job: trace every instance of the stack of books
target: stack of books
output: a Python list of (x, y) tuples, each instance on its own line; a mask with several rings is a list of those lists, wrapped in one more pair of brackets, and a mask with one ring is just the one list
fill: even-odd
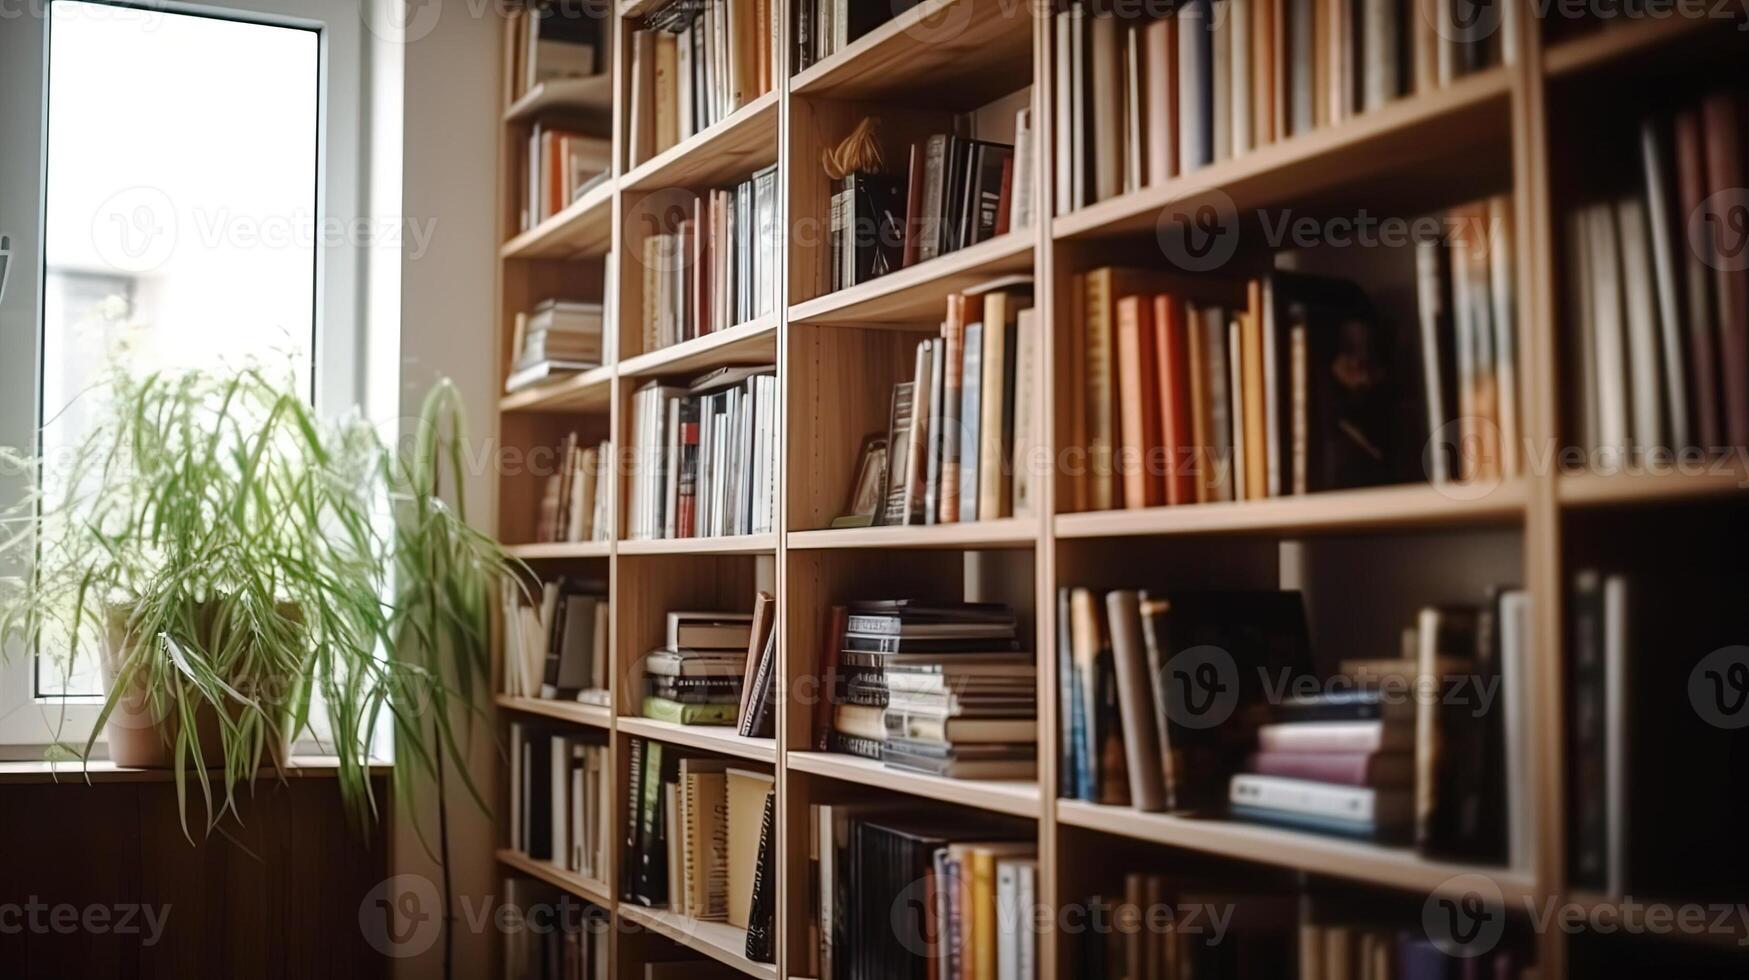
[(505, 60), (508, 99), (513, 103), (539, 85), (555, 80), (598, 76), (608, 68), (612, 44), (606, 43), (601, 30), (607, 21), (578, 7), (561, 3), (522, 5), (507, 13)]
[(503, 931), (504, 973), (505, 980), (609, 980), (609, 949), (612, 932), (611, 914), (596, 906), (585, 905), (581, 916), (551, 914), (557, 909), (576, 908), (576, 898), (545, 882), (509, 876), (502, 881), (503, 909), (506, 925)]
[(632, 405), (633, 471), (629, 494), (628, 536), (635, 539), (702, 537), (766, 533), (774, 528), (776, 482), (775, 450), (778, 427), (778, 391), (775, 365), (720, 368), (681, 387), (651, 381), (636, 391)]
[(910, 144), (907, 170), (900, 176), (857, 171), (841, 178), (830, 202), (829, 280), (834, 291), (1030, 226), (1033, 213), (1033, 127), (1030, 107), (1016, 110), (1013, 144), (948, 134), (934, 134), (921, 144)]
[(526, 146), (524, 189), (520, 226), (523, 231), (530, 230), (562, 211), (589, 191), (607, 180), (612, 168), (612, 140), (539, 122), (532, 128)]
[(512, 343), (514, 361), (505, 385), (506, 393), (513, 392), (545, 381), (598, 367), (603, 361), (602, 333), (603, 307), (598, 303), (548, 299), (526, 314), (517, 314), (514, 324)]
[(1032, 911), (1039, 899), (1036, 845), (987, 826), (972, 827), (960, 815), (889, 804), (812, 805), (810, 823), (817, 831), (820, 977), (827, 980), (861, 977), (996, 977), (1026, 980), (1038, 976), (1038, 935)]
[(1242, 772), (1233, 776), (1229, 793), (1233, 816), (1369, 840), (1406, 841), (1413, 825), (1415, 700), (1407, 691), (1390, 695), (1374, 690), (1294, 698), (1274, 707), (1273, 721), (1260, 727), (1257, 734), (1258, 749), (1246, 758)]
[(1086, 477), (1073, 484), (1073, 509), (1092, 510), (1258, 499), (1426, 480), (1437, 484), (1497, 480), (1522, 472), (1522, 424), (1508, 198), (1494, 198), (1428, 218), (1446, 231), (1416, 242), (1416, 332), (1400, 331), (1376, 309), (1366, 292), (1349, 280), (1278, 270), (1256, 279), (1229, 282), (1137, 269), (1101, 267), (1073, 277), (1070, 330), (1076, 339), (1070, 377), (1082, 394), (1067, 437), (1087, 453)]
[(649, 352), (742, 324), (777, 309), (777, 284), (782, 261), (775, 165), (759, 170), (733, 188), (709, 190), (691, 199), (691, 212), (643, 240), (643, 351)]
[(574, 735), (521, 723), (511, 724), (511, 847), (520, 853), (591, 880), (605, 882), (608, 868), (607, 847), (612, 828), (609, 780), (613, 771), (607, 745)]
[(1578, 206), (1566, 216), (1565, 265), (1578, 386), (1573, 412), (1574, 435), (1603, 471), (1642, 465), (1673, 453), (1710, 455), (1749, 445), (1749, 271), (1743, 264), (1743, 131), (1749, 123), (1749, 108), (1741, 92), (1723, 91), (1678, 107), (1673, 114), (1642, 119), (1637, 136), (1639, 187), (1621, 197)]
[(896, 768), (955, 778), (988, 779), (1027, 779), (1036, 773), (1037, 715), (1034, 659), (1019, 648), (1014, 613), (1000, 603), (927, 604), (906, 600), (856, 602), (844, 607), (844, 625), (831, 648), (837, 659), (828, 665), (828, 681), (834, 706), (826, 748), (874, 759)]
[(660, 742), (634, 737), (628, 739), (628, 784), (624, 859), (621, 894), (624, 901), (747, 930), (745, 956), (759, 962), (774, 962), (775, 882), (772, 866), (775, 781), (771, 773), (737, 766), (723, 759), (683, 753)]
[(940, 337), (918, 342), (913, 379), (894, 386), (887, 440), (887, 478), (882, 505), (872, 517), (875, 524), (933, 524), (1000, 518), (1030, 513), (1035, 505), (1033, 454), (1040, 443), (1036, 391), (1040, 339), (1030, 277), (1016, 276), (991, 281), (950, 298)]
[(668, 612), (667, 617), (667, 647), (651, 652), (644, 660), (645, 688), (641, 714), (652, 719), (686, 725), (731, 725), (737, 721), (753, 618), (752, 614), (725, 612)]
[(546, 476), (534, 538), (537, 543), (600, 541), (608, 540), (610, 536), (606, 513), (610, 484), (602, 479), (604, 466), (611, 466), (612, 455), (610, 443), (604, 440), (599, 445), (586, 447), (579, 444), (579, 434), (573, 431), (567, 435), (556, 449), (557, 471)]
[(605, 584), (594, 580), (563, 577), (544, 583), (532, 594), (520, 581), (506, 579), (499, 588), (506, 634), (503, 676), (503, 692), (510, 696), (607, 704), (608, 657), (607, 638), (609, 617)]
[(1109, 5), (1074, 0), (1058, 10), (1055, 26), (1058, 208), (1059, 214), (1145, 186), (1156, 187), (1175, 177), (1373, 111), (1402, 96), (1433, 91), (1467, 74), (1511, 59), (1515, 26), (1503, 7), (1488, 9), (1495, 22), (1458, 23), (1451, 7), (1394, 0), (1188, 0), (1157, 20), (1138, 16)]
[(779, 68), (773, 3), (748, 0), (672, 0), (645, 15), (642, 27), (631, 34), (629, 133), (630, 166), (650, 159), (695, 133), (701, 132), (772, 89)]

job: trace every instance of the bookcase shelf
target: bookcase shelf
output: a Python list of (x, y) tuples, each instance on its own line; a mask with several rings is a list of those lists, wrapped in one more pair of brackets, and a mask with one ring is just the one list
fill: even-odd
[(1523, 482), (1509, 481), (1490, 486), (1455, 485), (1447, 488), (1420, 485), (1341, 491), (1249, 501), (1061, 514), (1055, 518), (1056, 534), (1063, 538), (1113, 537), (1230, 532), (1289, 533), (1331, 533), (1358, 530), (1391, 530), (1483, 524), (1514, 523), (1522, 519), (1528, 496)]
[(786, 547), (799, 550), (813, 549), (958, 548), (969, 549), (992, 548), (1029, 548), (1036, 544), (1039, 527), (1038, 519), (1029, 517), (1016, 517), (991, 520), (929, 525), (902, 525), (793, 531), (786, 536)]
[(650, 191), (666, 188), (700, 188), (743, 177), (777, 159), (780, 97), (775, 89), (756, 98), (706, 130), (693, 135), (634, 167), (621, 177), (621, 185), (625, 191)]
[(774, 765), (776, 759), (776, 741), (771, 738), (753, 738), (736, 735), (733, 726), (685, 725), (638, 717), (622, 716), (616, 720), (617, 730), (626, 735), (642, 737), (667, 743)]
[(608, 252), (612, 243), (613, 203), (616, 188), (610, 177), (586, 192), (583, 196), (537, 226), (513, 237), (500, 247), (500, 257), (507, 259), (572, 259), (598, 257)]
[(689, 538), (622, 539), (617, 546), (618, 553), (626, 555), (714, 555), (771, 554), (777, 549), (777, 536), (774, 532), (757, 534)]
[(613, 76), (611, 72), (603, 72), (593, 76), (551, 80), (537, 84), (504, 110), (503, 119), (506, 123), (532, 119), (546, 112), (582, 112), (603, 113), (611, 111), (612, 103)]
[(615, 369), (612, 365), (604, 365), (560, 380), (527, 388), (502, 396), (499, 403), (500, 412), (598, 412), (606, 409), (610, 400)]
[(856, 784), (1013, 816), (1038, 819), (1041, 806), (1038, 784), (1030, 781), (959, 780), (894, 769), (874, 760), (836, 753), (792, 750), (786, 753), (788, 769)]
[(775, 965), (752, 961), (745, 956), (746, 931), (724, 923), (701, 921), (661, 909), (654, 909), (623, 902), (617, 908), (622, 919), (704, 955), (750, 976), (764, 980), (775, 980), (778, 975)]
[(790, 82), (791, 94), (849, 100), (879, 100), (907, 94), (960, 101), (960, 108), (972, 108), (1015, 87), (1015, 79), (1030, 75), (1033, 34), (1033, 4), (1000, 0), (925, 0), (865, 34), (840, 51), (796, 74)]
[(1550, 45), (1544, 56), (1545, 71), (1552, 78), (1561, 78), (1602, 68), (1633, 59), (1657, 48), (1674, 43), (1700, 31), (1732, 31), (1736, 21), (1705, 16), (1668, 16), (1662, 17), (1630, 18), (1619, 24), (1608, 24), (1586, 35)]
[(611, 710), (604, 706), (578, 702), (501, 695), (496, 696), (495, 702), (500, 708), (524, 714), (537, 715), (575, 724), (604, 729), (612, 729), (614, 721)]
[(547, 862), (533, 859), (513, 849), (501, 848), (495, 853), (498, 862), (523, 874), (536, 878), (573, 895), (605, 908), (611, 908), (611, 894), (605, 884), (558, 868)]
[(1070, 800), (1057, 801), (1057, 818), (1063, 824), (1181, 848), (1353, 880), (1430, 895), (1462, 890), (1465, 884), (1460, 875), (1485, 875), (1499, 887), (1508, 906), (1522, 907), (1523, 899), (1536, 896), (1534, 880), (1527, 874), (1501, 868), (1471, 866), (1430, 861), (1405, 848), (1394, 848), (1291, 830), (1220, 820), (1205, 820)]
[(1722, 462), (1718, 464), (1707, 463), (1707, 472), (1685, 473), (1627, 473), (1615, 475), (1585, 474), (1563, 474), (1557, 481), (1558, 498), (1564, 506), (1577, 508), (1599, 506), (1671, 503), (1749, 496), (1749, 474)]
[(1463, 173), (1477, 164), (1474, 155), (1461, 152), (1467, 147), (1507, 144), (1510, 127), (1510, 71), (1498, 67), (1456, 81), (1447, 87), (1403, 98), (1351, 120), (1256, 149), (1242, 156), (1214, 163), (1154, 187), (1147, 187), (1094, 203), (1054, 219), (1051, 232), (1058, 241), (1152, 233), (1166, 208), (1185, 208), (1207, 203), (1242, 214), (1267, 205), (1309, 203), (1316, 192), (1333, 187), (1363, 187), (1372, 179), (1388, 174), (1414, 173), (1416, 188), (1433, 187), (1440, 176)]
[(666, 347), (628, 357), (619, 364), (618, 373), (623, 377), (648, 377), (696, 373), (724, 365), (772, 363), (776, 356), (778, 316), (769, 314), (722, 330), (716, 331)]
[(938, 322), (948, 295), (1000, 275), (1030, 272), (1033, 265), (1034, 238), (1029, 230), (1021, 229), (836, 292), (791, 306), (787, 320), (792, 324), (819, 323), (865, 326), (895, 324), (914, 329), (919, 323)]
[[(1073, 513), (1067, 477), (1038, 480), (1029, 516), (942, 525), (834, 528), (864, 436), (887, 430), (892, 385), (910, 377), (917, 337), (937, 332), (950, 295), (1006, 275), (1032, 276), (1037, 338), (1038, 448), (1057, 460), (1070, 447), (1072, 276), (1110, 263), (1167, 268), (1155, 235), (1163, 219), (1209, 203), (1241, 215), (1242, 253), (1217, 278), (1246, 276), (1271, 242), (1254, 233), (1257, 213), (1421, 215), (1510, 191), (1523, 410), (1518, 419), (1526, 444), (1560, 445), (1572, 373), (1563, 365), (1561, 211), (1564, 160), (1549, 148), (1575, 95), (1639, 87), (1647, 64), (1699, 74), (1682, 60), (1727, 67), (1741, 42), (1731, 20), (1652, 16), (1546, 41), (1551, 24), (1514, 4), (1517, 60), (1060, 216), (1055, 206), (1055, 18), (1014, 0), (925, 0), (803, 71), (774, 71), (774, 91), (599, 186), (534, 230), (515, 227), (529, 123), (548, 114), (610, 115), (617, 162), (631, 133), (630, 29), (662, 0), (621, 0), (613, 6), (613, 78), (539, 86), (500, 115), (497, 350), (507, 352), (515, 315), (551, 297), (601, 299), (614, 314), (605, 339), (619, 362), (498, 399), (498, 437), (507, 449), (551, 448), (573, 428), (618, 447), (632, 445), (634, 391), (650, 379), (681, 383), (721, 365), (778, 365), (776, 533), (726, 537), (515, 545), (510, 552), (543, 573), (583, 571), (605, 581), (616, 708), (497, 696), (500, 721), (541, 719), (605, 732), (614, 763), (609, 784), (616, 844), (625, 828), (630, 737), (740, 760), (775, 773), (776, 966), (746, 960), (743, 930), (615, 901), (613, 889), (500, 849), (498, 864), (615, 910), (620, 926), (610, 976), (642, 976), (642, 963), (677, 958), (670, 942), (753, 977), (806, 976), (809, 938), (809, 804), (887, 800), (952, 805), (1036, 828), (1041, 903), (1055, 908), (1108, 892), (1084, 887), (1121, 857), (1162, 868), (1186, 858), (1195, 868), (1380, 890), (1418, 915), (1427, 895), (1456, 892), (1467, 875), (1485, 876), (1513, 908), (1544, 898), (1600, 908), (1612, 900), (1567, 886), (1568, 807), (1558, 789), (1571, 774), (1561, 713), (1571, 683), (1568, 593), (1575, 554), (1597, 549), (1592, 527), (1749, 503), (1743, 472), (1603, 475), (1534, 471), (1493, 486), (1387, 486), (1254, 501)], [(1500, 869), (1429, 860), (1410, 850), (1263, 826), (1054, 799), (1061, 705), (1056, 702), (1057, 588), (1272, 587), (1294, 575), (1306, 595), (1353, 590), (1319, 611), (1337, 619), (1385, 618), (1365, 608), (1465, 601), (1486, 583), (1519, 582), (1530, 598), (1529, 739), (1541, 770), (1531, 809), (1533, 868)], [(869, 759), (814, 750), (813, 705), (825, 609), (850, 599), (935, 594), (1015, 605), (1038, 663), (1039, 779), (1018, 782), (954, 780), (898, 770)], [(946, 129), (956, 109), (1007, 116), (1031, 86), (1035, 215), (1032, 226), (827, 294), (827, 244), (804, 238), (828, 217), (833, 187), (819, 160), (865, 116), (878, 116), (895, 148)], [(793, 230), (782, 242), (777, 312), (659, 350), (641, 351), (643, 259), (644, 216), (682, 214), (701, 191), (735, 184), (776, 162), (779, 215)], [(663, 615), (677, 609), (747, 610), (756, 589), (777, 598), (777, 738), (745, 739), (728, 727), (682, 726), (636, 717), (638, 660), (660, 645)], [(498, 531), (509, 541), (531, 540), (541, 493), (525, 472), (498, 476)], [(1560, 929), (1520, 937), (1543, 980), (1566, 980), (1571, 939)], [(1070, 937), (1039, 935), (1039, 980), (1078, 975)], [(624, 529), (630, 479), (602, 479), (608, 527)], [(779, 62), (791, 62), (797, 41), (794, 6), (777, 2)], [(1375, 622), (1344, 624), (1376, 653)]]

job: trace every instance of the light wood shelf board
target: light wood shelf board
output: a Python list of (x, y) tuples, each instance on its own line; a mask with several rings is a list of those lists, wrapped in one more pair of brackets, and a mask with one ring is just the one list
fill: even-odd
[(709, 537), (638, 539), (623, 539), (618, 542), (617, 552), (622, 555), (710, 555), (767, 554), (776, 551), (777, 537), (775, 533)]
[(1034, 518), (1011, 518), (930, 525), (881, 526), (857, 528), (834, 528), (788, 532), (786, 546), (792, 549), (883, 549), (894, 548), (987, 549), (1028, 548), (1037, 543), (1038, 523)]
[(617, 730), (623, 734), (646, 738), (661, 742), (774, 765), (776, 759), (775, 739), (743, 737), (735, 734), (734, 726), (683, 725), (639, 717), (621, 716), (615, 720)]
[(559, 212), (536, 226), (515, 236), (501, 246), (500, 257), (506, 259), (574, 259), (605, 255), (611, 247), (615, 182), (610, 177)]
[(1584, 35), (1550, 45), (1543, 54), (1543, 64), (1548, 77), (1555, 79), (1580, 74), (1629, 60), (1706, 28), (1713, 19), (1707, 16), (1695, 17), (1673, 13), (1663, 17), (1628, 18), (1617, 24), (1606, 24), (1600, 29)]
[(700, 374), (712, 368), (728, 365), (748, 365), (773, 363), (776, 357), (778, 316), (768, 314), (753, 320), (660, 349), (632, 356), (619, 363), (618, 372), (621, 377), (648, 377), (673, 374)]
[(501, 694), (496, 696), (495, 703), (502, 709), (554, 719), (575, 724), (608, 730), (613, 726), (612, 711), (605, 706), (572, 701), (509, 696)]
[(529, 119), (547, 111), (601, 113), (610, 111), (612, 106), (613, 82), (612, 72), (608, 71), (589, 77), (555, 79), (537, 84), (504, 110), (503, 119), (506, 123)]
[(534, 859), (513, 849), (501, 848), (496, 851), (497, 862), (528, 876), (536, 878), (562, 890), (603, 907), (611, 907), (611, 894), (604, 883), (557, 867), (547, 862)]
[(1026, 84), (1032, 73), (1031, 53), (1035, 5), (1004, 0), (926, 0), (873, 29), (838, 52), (791, 77), (791, 94), (846, 100), (872, 101), (923, 97), (951, 99), (958, 108), (972, 108)]
[(785, 755), (787, 769), (959, 805), (1035, 820), (1042, 811), (1037, 781), (958, 780), (895, 769), (876, 761), (837, 753), (789, 751)]
[(1033, 271), (1034, 245), (1032, 232), (1022, 229), (943, 255), (872, 280), (791, 306), (789, 313), (789, 323), (825, 323), (864, 326), (892, 324), (915, 329), (919, 323), (939, 323), (947, 296), (974, 286), (993, 277)]
[(1698, 464), (1706, 467), (1708, 472), (1682, 473), (1562, 474), (1556, 484), (1558, 501), (1566, 508), (1640, 504), (1674, 503), (1749, 496), (1749, 475), (1721, 461), (1715, 471), (1714, 464)]
[(1531, 874), (1503, 868), (1464, 865), (1424, 859), (1411, 849), (1378, 845), (1317, 834), (1227, 820), (1199, 819), (1061, 799), (1057, 803), (1057, 820), (1062, 824), (1154, 843), (1425, 894), (1463, 892), (1469, 883), (1463, 876), (1482, 875), (1498, 886), (1508, 906), (1521, 908), (1524, 900), (1537, 894)]
[(612, 549), (612, 542), (608, 541), (531, 543), (506, 546), (506, 551), (513, 557), (528, 561), (608, 557)]
[(601, 412), (607, 409), (611, 400), (611, 383), (616, 369), (611, 365), (604, 365), (560, 379), (519, 390), (500, 397), (499, 407), (501, 412), (555, 413), (560, 412)]
[(755, 962), (745, 956), (746, 931), (724, 923), (701, 921), (662, 909), (653, 909), (622, 902), (617, 908), (622, 918), (651, 932), (660, 935), (753, 977), (775, 980), (778, 974), (774, 965)]
[(1465, 77), (1442, 89), (1402, 99), (1338, 125), (1321, 128), (1194, 171), (1164, 183), (1104, 200), (1053, 219), (1052, 234), (1058, 240), (1152, 232), (1164, 209), (1206, 202), (1228, 205), (1239, 212), (1302, 199), (1314, 191), (1337, 185), (1361, 185), (1371, 176), (1402, 172), (1417, 160), (1464, 159), (1463, 147), (1508, 139), (1511, 77), (1506, 69), (1496, 68)]
[(1487, 489), (1458, 486), (1445, 491), (1425, 484), (1343, 491), (1230, 503), (1215, 503), (1065, 514), (1054, 518), (1058, 538), (1112, 537), (1233, 532), (1319, 533), (1355, 530), (1387, 530), (1485, 524), (1509, 524), (1522, 520), (1528, 498), (1526, 485), (1510, 480)]
[(780, 95), (776, 90), (763, 94), (709, 128), (693, 135), (631, 169), (621, 177), (620, 185), (626, 191), (644, 191), (676, 187), (703, 188), (741, 179), (777, 160)]
[[(53, 761), (37, 759), (0, 761), (0, 786), (8, 785), (56, 783), (82, 786), (88, 783), (153, 783), (174, 781), (176, 770), (122, 767), (107, 759), (95, 759), (87, 764), (78, 760)], [(337, 778), (339, 770), (338, 758), (331, 756), (308, 756), (295, 755), (284, 771), (265, 766), (256, 776), (263, 783), (278, 779), (283, 774), (285, 779), (314, 778)], [(393, 767), (388, 762), (374, 761), (368, 766), (373, 775), (387, 775)], [(208, 770), (217, 776), (221, 770)]]

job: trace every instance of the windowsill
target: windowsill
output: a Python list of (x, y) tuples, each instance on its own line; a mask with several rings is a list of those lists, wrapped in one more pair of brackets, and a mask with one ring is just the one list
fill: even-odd
[[(143, 769), (119, 767), (107, 760), (93, 760), (87, 765), (77, 761), (50, 762), (45, 760), (29, 761), (0, 761), (0, 785), (51, 783), (113, 783), (168, 782), (174, 778), (174, 771), (169, 769)], [(331, 756), (293, 756), (291, 763), (284, 771), (285, 778), (331, 778), (338, 774), (338, 760)], [(391, 768), (391, 763), (378, 760), (371, 763), (372, 774), (387, 774)], [(277, 771), (268, 766), (260, 772), (261, 777), (272, 778)]]

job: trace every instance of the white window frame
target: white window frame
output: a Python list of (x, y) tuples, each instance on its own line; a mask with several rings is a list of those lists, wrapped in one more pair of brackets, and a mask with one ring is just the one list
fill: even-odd
[[(12, 262), (0, 315), (0, 445), (35, 448), (41, 408), (40, 380), (46, 156), (49, 10), (57, 0), (38, 0), (0, 15), (0, 209), (0, 233), (11, 238)], [(318, 34), (318, 151), (316, 200), (318, 228), (385, 230), (398, 227), (400, 148), (387, 145), (374, 161), (372, 132), (384, 123), (371, 112), (398, 116), (399, 106), (384, 107), (370, 99), (372, 60), (386, 60), (382, 25), (366, 23), (365, 17), (384, 18), (374, 0), (233, 0), (217, 5), (151, 1), (124, 6), (315, 30)], [(391, 348), (398, 343), (399, 295), (380, 295), (379, 286), (398, 291), (398, 275), (384, 283), (384, 269), (400, 262), (399, 239), (372, 241), (349, 235), (319, 235), (314, 366), (316, 408), (325, 414), (381, 405), (394, 391), (393, 361), (384, 364), (385, 343), (365, 324), (378, 323)], [(36, 759), (55, 740), (81, 749), (98, 716), (101, 698), (35, 698), (35, 656), (9, 649), (0, 661), (0, 758)], [(0, 502), (13, 503), (28, 489), (29, 475), (0, 474)], [(19, 568), (3, 568), (0, 574), (19, 574)]]

